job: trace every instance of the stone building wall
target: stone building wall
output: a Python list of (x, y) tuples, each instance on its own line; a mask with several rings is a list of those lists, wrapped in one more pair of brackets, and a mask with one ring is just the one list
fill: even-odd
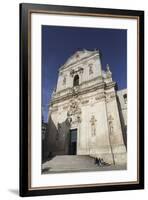
[[(100, 54), (98, 50), (92, 51), (83, 50), (77, 52), (71, 57), (67, 61), (59, 70), (59, 75), (56, 89), (53, 93), (49, 109), (48, 132), (49, 150), (53, 155), (68, 154), (69, 152), (69, 144), (70, 130), (77, 129), (77, 145), (76, 154), (81, 155), (89, 155), (94, 157), (103, 158), (106, 162), (122, 164), (126, 162), (126, 150), (124, 142), (122, 126), (119, 108), (119, 104), (121, 97), (120, 93), (116, 92), (115, 88), (116, 84), (112, 79), (112, 74), (108, 65), (106, 71), (102, 71)], [(121, 112), (124, 104), (121, 101)]]

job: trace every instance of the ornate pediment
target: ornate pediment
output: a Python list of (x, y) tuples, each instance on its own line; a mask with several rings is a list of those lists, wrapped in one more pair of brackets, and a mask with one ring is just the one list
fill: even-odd
[(87, 58), (97, 53), (99, 51), (95, 50), (93, 51), (89, 51), (85, 49), (81, 51), (76, 51), (65, 63), (61, 68), (62, 69), (67, 67), (80, 61), (85, 60), (85, 58)]

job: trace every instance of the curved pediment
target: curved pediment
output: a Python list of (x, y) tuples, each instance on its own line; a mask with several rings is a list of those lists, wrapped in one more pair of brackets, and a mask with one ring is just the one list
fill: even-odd
[(71, 56), (69, 58), (61, 68), (62, 68), (62, 69), (67, 67), (80, 61), (85, 59), (86, 58), (87, 58), (97, 53), (99, 51), (97, 50), (90, 51), (85, 49), (81, 51), (77, 51)]

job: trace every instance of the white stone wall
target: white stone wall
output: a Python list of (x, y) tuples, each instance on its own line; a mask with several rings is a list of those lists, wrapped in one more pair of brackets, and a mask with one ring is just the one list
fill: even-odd
[(128, 95), (127, 97), (127, 101), (124, 97), (125, 93), (127, 96), (127, 89), (124, 89), (119, 91), (118, 90), (117, 94), (119, 101), (120, 107), (122, 112), (125, 125), (127, 125), (127, 107)]
[[(123, 135), (117, 97), (116, 95), (115, 84), (112, 80), (112, 75), (108, 65), (106, 72), (102, 72), (101, 61), (100, 56), (98, 51), (87, 51), (85, 50), (81, 52), (77, 52), (60, 68), (56, 92), (53, 95), (50, 108), (49, 121), (49, 146), (51, 147), (51, 151), (55, 154), (64, 154), (68, 153), (68, 139), (69, 130), (77, 128), (77, 155), (90, 155), (94, 157), (99, 157), (110, 163), (116, 163), (120, 164), (126, 163), (126, 149), (124, 144)], [(124, 110), (125, 106), (122, 97), (125, 91), (123, 91), (118, 93), (119, 102), (121, 102), (121, 110)], [(73, 88), (73, 79), (77, 73), (79, 76), (79, 86)], [(126, 112), (123, 111), (124, 119), (126, 119)]]
[[(80, 54), (84, 55), (82, 54), (86, 55), (82, 57), (84, 59), (82, 60), (78, 60), (76, 63), (75, 57), (72, 57), (67, 64), (64, 65), (59, 71), (59, 75), (57, 85), (57, 92), (61, 91), (62, 90), (73, 87), (73, 81), (75, 74), (78, 74), (79, 76), (79, 83), (82, 84), (89, 81), (99, 77), (101, 78), (102, 74), (101, 67), (101, 63), (100, 56), (98, 51), (93, 52), (89, 51), (85, 51)], [(76, 73), (72, 75), (70, 74), (73, 69)], [(84, 71), (79, 71), (80, 68), (84, 69), (82, 70)], [(90, 54), (90, 58), (89, 56)], [(90, 69), (91, 67), (91, 71)]]

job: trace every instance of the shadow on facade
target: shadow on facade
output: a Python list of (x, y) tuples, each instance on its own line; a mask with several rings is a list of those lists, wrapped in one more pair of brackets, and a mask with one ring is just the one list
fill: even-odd
[(55, 156), (58, 155), (68, 155), (69, 151), (69, 133), (68, 135), (70, 128), (70, 124), (68, 120), (69, 119), (67, 119), (61, 123), (58, 123), (57, 128), (55, 125), (51, 117), (50, 117), (48, 121), (48, 123), (46, 133), (44, 140), (42, 140), (42, 163), (43, 163), (50, 160), (51, 159)]
[(123, 136), (124, 143), (127, 150), (127, 125), (125, 125), (124, 119), (122, 111), (121, 104), (119, 100), (119, 98), (117, 95), (117, 102), (119, 113), (119, 114), (121, 125)]

